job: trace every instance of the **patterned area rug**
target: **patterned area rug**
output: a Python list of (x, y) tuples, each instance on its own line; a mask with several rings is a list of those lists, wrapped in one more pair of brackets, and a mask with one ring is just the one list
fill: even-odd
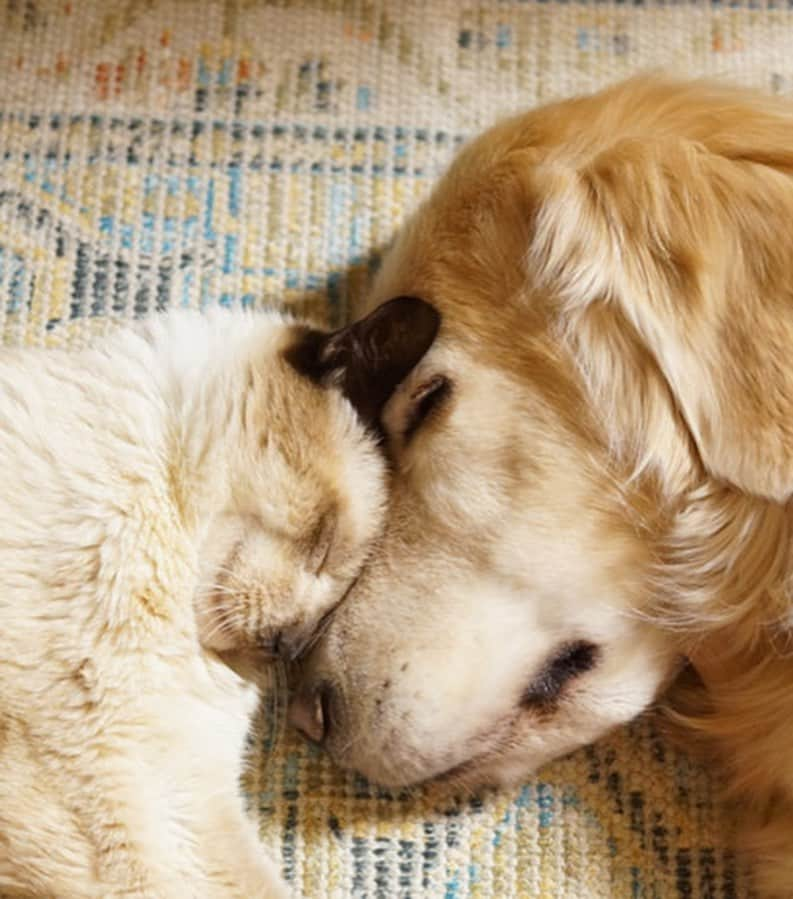
[[(500, 114), (575, 91), (587, 90), (643, 68), (664, 66), (678, 73), (710, 73), (784, 92), (793, 87), (793, 16), (788, 3), (532, 2), (528, 0), (315, 0), (268, 2), (249, 0), (0, 0), (0, 335), (7, 344), (76, 345), (116, 320), (172, 305), (285, 305), (322, 321), (341, 322), (364, 287), (380, 250), (462, 140)], [(263, 719), (247, 789), (263, 831), (298, 893), (313, 897), (542, 897), (546, 899), (746, 899), (746, 884), (721, 846), (723, 830), (706, 773), (664, 745), (650, 722), (642, 722), (543, 770), (518, 790), (474, 797), (453, 797), (440, 788), (394, 797), (337, 772), (321, 757), (287, 737), (274, 746)]]

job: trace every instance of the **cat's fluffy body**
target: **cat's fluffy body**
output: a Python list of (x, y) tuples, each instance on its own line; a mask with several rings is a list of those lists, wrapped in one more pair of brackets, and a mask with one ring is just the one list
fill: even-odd
[(386, 466), (342, 392), (321, 387), (295, 372), (282, 356), (297, 330), (277, 315), (171, 313), (142, 327), (123, 329), (89, 349), (74, 353), (11, 349), (0, 355), (0, 892), (60, 897), (216, 898), (282, 896), (285, 890), (243, 809), (239, 785), (245, 737), (258, 692), (213, 651), (265, 644), (282, 631), (300, 641), (344, 592), (382, 520)]

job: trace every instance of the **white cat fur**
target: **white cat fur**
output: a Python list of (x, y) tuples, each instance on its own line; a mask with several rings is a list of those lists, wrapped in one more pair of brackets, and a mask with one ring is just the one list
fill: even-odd
[(0, 893), (73, 898), (163, 899), (282, 897), (286, 890), (244, 811), (239, 785), (245, 738), (257, 699), (257, 686), (240, 676), (212, 649), (246, 649), (283, 632), (305, 637), (351, 583), (383, 518), (385, 463), (345, 398), (297, 374), (281, 357), (296, 328), (278, 315), (180, 313), (121, 330), (82, 351), (4, 350), (0, 356)]

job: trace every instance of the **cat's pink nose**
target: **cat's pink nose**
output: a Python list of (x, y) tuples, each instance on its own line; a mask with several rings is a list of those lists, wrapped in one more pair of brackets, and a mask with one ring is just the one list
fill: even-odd
[(290, 704), (288, 712), (288, 721), (309, 740), (320, 745), (325, 739), (330, 723), (331, 689), (329, 685), (323, 683), (301, 689), (293, 699)]

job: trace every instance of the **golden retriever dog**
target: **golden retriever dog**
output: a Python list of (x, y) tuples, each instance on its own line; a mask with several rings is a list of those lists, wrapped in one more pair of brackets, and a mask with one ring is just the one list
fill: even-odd
[(449, 773), (467, 784), (507, 784), (636, 715), (654, 701), (688, 657), (707, 689), (686, 718), (723, 762), (734, 797), (742, 800), (743, 844), (753, 851), (762, 896), (793, 896), (793, 661), (790, 656), (791, 496), (793, 489), (793, 107), (784, 101), (729, 87), (645, 77), (530, 112), (499, 124), (465, 148), (392, 247), (370, 298), (372, 305), (405, 293), (426, 299), (442, 314), (439, 340), (385, 406), (382, 422), (395, 473), (390, 520), (376, 553), (306, 661), (291, 719), (342, 763), (384, 784), (399, 785)]

